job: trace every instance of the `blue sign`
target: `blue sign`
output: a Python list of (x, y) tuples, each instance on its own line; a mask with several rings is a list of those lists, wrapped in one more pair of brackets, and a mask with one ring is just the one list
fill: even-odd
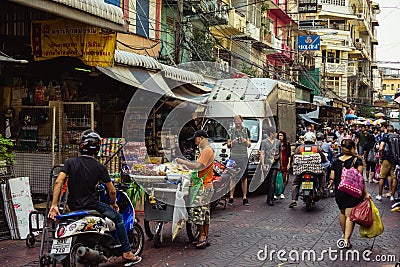
[(298, 50), (301, 51), (311, 51), (320, 50), (320, 36), (316, 35), (311, 35), (307, 36), (298, 36)]

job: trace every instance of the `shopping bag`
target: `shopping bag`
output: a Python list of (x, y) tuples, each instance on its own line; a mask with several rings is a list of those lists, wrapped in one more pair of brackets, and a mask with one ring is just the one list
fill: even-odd
[(275, 183), (275, 193), (274, 191), (275, 196), (279, 196), (283, 193), (284, 187), (283, 179), (282, 174), (282, 173), (283, 172), (279, 171), (276, 178)]
[(384, 231), (384, 227), (378, 210), (372, 200), (370, 200), (372, 210), (373, 222), (372, 226), (368, 227), (360, 226), (359, 233), (360, 231), (360, 236), (364, 238), (373, 238), (380, 235)]
[(364, 187), (364, 179), (357, 169), (353, 167), (357, 159), (357, 157), (355, 157), (350, 168), (348, 169), (344, 167), (342, 169), (341, 180), (338, 186), (338, 190), (342, 191), (356, 198), (357, 198), (361, 197)]
[(356, 223), (365, 227), (371, 227), (373, 220), (372, 212), (371, 203), (370, 199), (365, 199), (365, 200), (361, 202), (353, 208), (350, 214), (350, 220)]
[(374, 176), (374, 180), (379, 181), (380, 172), (381, 164), (377, 164), (375, 170)]
[(185, 223), (188, 219), (188, 216), (185, 204), (185, 200), (183, 199), (184, 195), (183, 191), (177, 190), (176, 194), (175, 195), (175, 199), (173, 216), (172, 229), (172, 240), (174, 240), (182, 228)]

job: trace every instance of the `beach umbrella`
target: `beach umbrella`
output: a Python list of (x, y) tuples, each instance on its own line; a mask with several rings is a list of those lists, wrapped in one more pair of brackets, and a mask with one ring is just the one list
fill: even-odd
[(378, 113), (376, 113), (375, 116), (376, 118), (385, 117), (386, 115), (384, 113), (380, 112)]
[(387, 120), (382, 119), (378, 119), (373, 122), (374, 125), (378, 125), (379, 123), (379, 125), (386, 121)]
[(348, 120), (354, 120), (358, 118), (356, 115), (352, 114), (346, 114), (345, 119)]

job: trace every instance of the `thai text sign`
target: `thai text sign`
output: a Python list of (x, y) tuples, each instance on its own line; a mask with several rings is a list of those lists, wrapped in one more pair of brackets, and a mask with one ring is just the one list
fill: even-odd
[(318, 9), (318, 1), (316, 0), (298, 0), (298, 13), (317, 13)]
[(323, 29), (327, 29), (329, 25), (329, 21), (328, 20), (316, 19), (314, 20), (307, 20), (299, 21), (299, 30), (308, 30)]
[(308, 36), (298, 36), (298, 50), (304, 51), (309, 50), (315, 51), (316, 50), (320, 50), (320, 36), (316, 35), (312, 35)]
[(63, 19), (56, 20), (32, 21), (32, 28), (31, 39), (34, 57), (37, 61), (50, 59), (65, 56), (78, 58), (82, 60), (86, 65), (107, 67), (112, 66), (113, 62), (116, 42), (116, 34), (115, 32), (97, 27)]

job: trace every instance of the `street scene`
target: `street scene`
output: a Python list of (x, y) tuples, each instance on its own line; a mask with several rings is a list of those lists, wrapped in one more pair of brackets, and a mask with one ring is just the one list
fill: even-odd
[(399, 23), (400, 7), (397, 0), (190, 0), (47, 0), (1, 0), (0, 8), (0, 261), (5, 266), (62, 266), (66, 267), (125, 266), (400, 266), (399, 232), (400, 212), (400, 38), (394, 34)]

